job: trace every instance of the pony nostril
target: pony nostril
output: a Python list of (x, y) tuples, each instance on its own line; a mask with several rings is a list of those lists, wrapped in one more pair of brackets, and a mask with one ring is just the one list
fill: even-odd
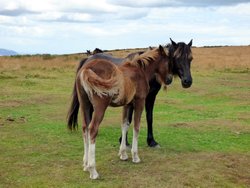
[(166, 83), (168, 85), (172, 83), (172, 80), (168, 79), (167, 78)]
[(186, 79), (184, 81), (185, 84), (188, 84), (190, 81)]
[(192, 79), (183, 79), (183, 85), (188, 87), (191, 86), (192, 82)]
[(172, 74), (170, 77), (169, 75), (166, 79), (166, 84), (168, 85), (172, 83)]

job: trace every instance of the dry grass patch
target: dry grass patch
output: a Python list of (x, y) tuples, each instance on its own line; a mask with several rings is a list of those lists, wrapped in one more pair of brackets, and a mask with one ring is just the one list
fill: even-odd
[(194, 48), (192, 49), (194, 58), (193, 63), (194, 68), (201, 69), (241, 69), (250, 68), (249, 56), (250, 52), (250, 46), (234, 46), (230, 47), (225, 47), (205, 48)]

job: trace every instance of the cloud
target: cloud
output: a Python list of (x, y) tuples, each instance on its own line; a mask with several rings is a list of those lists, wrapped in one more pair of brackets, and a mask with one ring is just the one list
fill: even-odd
[(222, 6), (226, 6), (249, 2), (249, 0), (202, 0), (204, 1), (200, 0), (146, 0), (142, 1), (126, 0), (127, 1), (121, 0), (107, 0), (110, 4), (128, 7), (138, 7), (136, 8), (149, 7), (151, 8), (156, 7), (158, 8), (163, 7), (203, 7)]
[(25, 8), (19, 7), (18, 8), (12, 9), (6, 9), (0, 10), (0, 15), (7, 16), (14, 16), (12, 17), (17, 16), (31, 14), (39, 14), (39, 12), (32, 11)]
[(57, 22), (74, 23), (92, 23), (97, 22), (97, 21), (93, 19), (91, 14), (85, 13), (73, 13), (55, 12), (47, 12), (49, 13), (44, 13), (37, 16), (36, 18), (38, 21), (49, 22)]
[(135, 1), (129, 0), (125, 1), (117, 0), (95, 0), (91, 1), (79, 0), (70, 0), (66, 1), (56, 0), (44, 0), (40, 1), (28, 0), (0, 0), (0, 35), (1, 47), (12, 49), (19, 52), (22, 51), (40, 53), (71, 53), (97, 47), (108, 49), (142, 47), (167, 43), (170, 37), (177, 41), (182, 41), (189, 42), (192, 37), (194, 40), (194, 45), (211, 45), (250, 44), (249, 36), (250, 34), (249, 22), (250, 8), (250, 3), (243, 3), (249, 1), (222, 0), (199, 0), (151, 0)]
[(217, 9), (217, 13), (218, 12), (222, 14), (228, 14), (243, 15), (248, 15), (249, 17), (250, 13), (250, 2), (246, 3), (238, 4), (237, 5), (228, 7), (220, 7)]
[(1, 0), (0, 5), (0, 16), (13, 17), (17, 17), (24, 16), (35, 22), (40, 22), (38, 21), (47, 22), (54, 22), (63, 23), (61, 22), (70, 23), (94, 23), (107, 22), (119, 20), (129, 20), (140, 19), (147, 16), (149, 10), (135, 8), (123, 7), (116, 5), (111, 4), (104, 0), (86, 1), (78, 0), (64, 1), (63, 3), (59, 0), (45, 0), (41, 1), (27, 0), (24, 1), (20, 0)]

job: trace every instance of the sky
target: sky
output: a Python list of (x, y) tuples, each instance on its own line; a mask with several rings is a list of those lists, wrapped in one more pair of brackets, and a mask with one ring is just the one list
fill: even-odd
[(242, 45), (250, 45), (250, 0), (143, 0), (139, 1), (131, 0), (25, 0), (0, 0), (0, 48), (13, 50), (21, 54), (35, 54), (40, 53), (61, 54), (80, 53), (97, 48), (106, 50), (130, 48), (142, 48), (150, 46), (156, 46), (160, 44), (166, 44), (170, 42), (170, 37), (177, 42), (182, 41), (188, 43), (192, 38), (194, 46)]

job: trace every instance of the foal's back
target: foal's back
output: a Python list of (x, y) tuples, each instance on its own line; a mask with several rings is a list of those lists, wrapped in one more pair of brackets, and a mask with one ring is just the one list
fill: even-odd
[(86, 63), (82, 68), (83, 69), (90, 69), (100, 77), (103, 79), (110, 79), (114, 74), (116, 72), (117, 66), (115, 65), (111, 62), (107, 60), (103, 59), (95, 59), (87, 62)]

